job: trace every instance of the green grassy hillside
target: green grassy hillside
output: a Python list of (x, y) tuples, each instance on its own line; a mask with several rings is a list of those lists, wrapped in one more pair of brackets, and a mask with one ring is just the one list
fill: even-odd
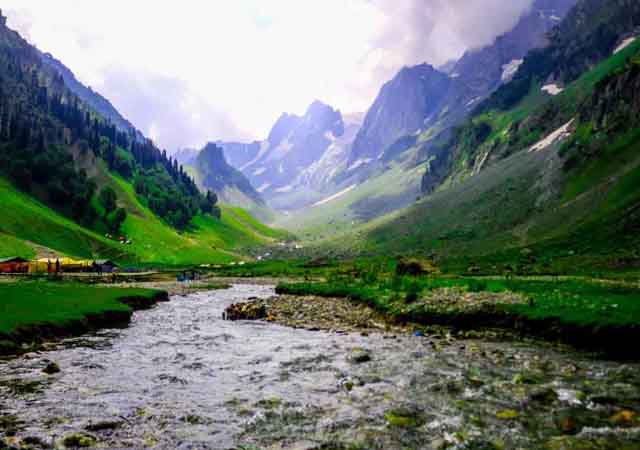
[[(248, 212), (253, 216), (265, 223), (271, 224), (276, 221), (277, 214), (264, 203), (259, 203), (235, 186), (227, 186), (221, 191), (217, 191), (216, 194), (221, 202), (237, 206)], [(205, 192), (206, 188), (204, 187), (201, 172), (191, 165), (182, 165), (187, 174), (192, 177), (199, 189)]]
[[(311, 250), (350, 255), (383, 254), (416, 254), (434, 257), (443, 265), (454, 270), (556, 272), (634, 270), (640, 266), (640, 127), (631, 105), (635, 103), (628, 88), (615, 90), (624, 83), (630, 85), (638, 78), (640, 43), (636, 43), (598, 65), (571, 84), (558, 96), (551, 98), (540, 92), (540, 86), (534, 86), (530, 94), (510, 110), (485, 112), (474, 118), (470, 126), (488, 123), (490, 130), (482, 144), (466, 150), (462, 142), (450, 176), (436, 191), (413, 206), (342, 234), (339, 238), (327, 240)], [(535, 152), (528, 151), (531, 146), (571, 119), (575, 121), (568, 139)], [(486, 160), (482, 170), (472, 170), (478, 160)]]
[(141, 204), (132, 187), (128, 182), (105, 171), (99, 171), (95, 178), (99, 185), (113, 187), (118, 196), (118, 205), (127, 209), (128, 215), (121, 229), (122, 233), (132, 241), (132, 245), (123, 245), (77, 224), (52, 210), (31, 197), (19, 191), (5, 179), (0, 178), (0, 204), (3, 210), (3, 219), (0, 225), (0, 256), (20, 256), (31, 257), (38, 253), (38, 246), (46, 247), (54, 252), (74, 257), (84, 258), (101, 257), (111, 258), (126, 264), (154, 264), (173, 265), (207, 263), (223, 263), (239, 259), (246, 248), (266, 244), (285, 237), (286, 234), (266, 227), (238, 208), (224, 207), (221, 219), (200, 215), (194, 219), (190, 228), (183, 232), (179, 232), (158, 219), (145, 205)]

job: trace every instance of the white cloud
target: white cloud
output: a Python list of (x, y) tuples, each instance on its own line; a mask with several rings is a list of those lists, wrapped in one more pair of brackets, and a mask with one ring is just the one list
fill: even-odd
[(41, 49), (52, 53), (74, 71), (79, 79), (111, 99), (120, 111), (146, 133), (154, 132), (160, 144), (172, 150), (178, 147), (202, 145), (208, 139), (263, 138), (282, 111), (302, 113), (314, 99), (319, 98), (345, 111), (362, 111), (368, 107), (381, 85), (401, 67), (426, 61), (438, 64), (461, 54), (464, 49), (477, 44), (485, 44), (507, 28), (528, 5), (530, 0), (414, 0), (211, 0), (156, 1), (148, 0), (102, 2), (94, 0), (6, 0), (2, 3), (12, 25)]

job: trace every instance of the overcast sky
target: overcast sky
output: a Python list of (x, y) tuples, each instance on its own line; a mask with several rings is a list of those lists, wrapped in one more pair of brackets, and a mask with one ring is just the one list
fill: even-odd
[(366, 111), (383, 83), (389, 80), (402, 66), (428, 62), (436, 66), (459, 56), (468, 48), (486, 45), (513, 25), (520, 15), (530, 7), (531, 0), (112, 0), (3, 0), (2, 5), (9, 24), (40, 49), (51, 53), (71, 69), (81, 81), (107, 97), (135, 125), (160, 145), (172, 151), (182, 147), (199, 147), (209, 140), (247, 140), (264, 138), (281, 112), (302, 113), (315, 98), (347, 112)]

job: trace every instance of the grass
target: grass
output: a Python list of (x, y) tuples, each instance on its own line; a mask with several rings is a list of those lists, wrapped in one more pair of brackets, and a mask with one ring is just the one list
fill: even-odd
[[(487, 314), (505, 315), (514, 319), (511, 324), (523, 319), (535, 322), (553, 321), (561, 326), (572, 326), (590, 329), (623, 328), (635, 330), (640, 326), (640, 289), (636, 286), (579, 278), (556, 279), (548, 278), (534, 279), (518, 278), (450, 277), (401, 277), (391, 273), (383, 274), (369, 274), (356, 278), (336, 276), (324, 282), (282, 283), (277, 287), (277, 292), (283, 294), (349, 298), (364, 303), (390, 316), (418, 322), (444, 317), (455, 326), (456, 321), (464, 322), (466, 315), (478, 313), (468, 303), (468, 299), (458, 304), (445, 303), (437, 293), (442, 289), (458, 288), (453, 297), (461, 298), (464, 292), (495, 294), (495, 303), (491, 303), (486, 310)], [(503, 301), (505, 292), (520, 294), (521, 302)]]
[(242, 208), (229, 205), (223, 205), (223, 212), (230, 216), (235, 218), (237, 222), (241, 223), (248, 228), (253, 230), (263, 236), (275, 239), (284, 240), (291, 238), (291, 236), (287, 231), (278, 229), (272, 228), (262, 223), (254, 217), (246, 210)]
[(14, 241), (30, 241), (51, 248), (56, 249), (63, 253), (80, 257), (90, 257), (95, 251), (110, 258), (119, 254), (114, 245), (99, 235), (83, 228), (13, 187), (6, 179), (0, 177), (0, 201), (3, 211), (0, 230), (3, 234), (12, 236)]
[(214, 273), (219, 276), (239, 277), (243, 278), (266, 277), (291, 277), (295, 278), (316, 277), (323, 277), (335, 271), (339, 267), (339, 263), (333, 261), (328, 263), (326, 267), (309, 267), (308, 261), (302, 260), (291, 259), (289, 260), (267, 260), (249, 263), (242, 265), (226, 266), (214, 270)]
[(0, 334), (10, 335), (19, 328), (28, 327), (44, 324), (51, 324), (62, 327), (69, 325), (76, 321), (85, 319), (87, 315), (109, 312), (132, 312), (131, 308), (118, 300), (127, 297), (139, 297), (151, 300), (159, 291), (144, 289), (128, 289), (104, 287), (97, 287), (75, 284), (57, 284), (41, 281), (34, 282), (8, 283), (0, 283)]
[(121, 232), (133, 241), (133, 245), (122, 245), (95, 232), (81, 226), (52, 210), (26, 194), (19, 191), (5, 179), (0, 178), (0, 202), (3, 208), (3, 219), (0, 225), (0, 235), (7, 238), (0, 240), (0, 256), (22, 256), (28, 258), (35, 256), (36, 252), (30, 242), (49, 248), (63, 255), (81, 258), (109, 258), (128, 265), (150, 265), (175, 266), (207, 263), (220, 264), (243, 259), (243, 253), (247, 248), (263, 245), (288, 236), (285, 232), (271, 229), (261, 224), (241, 209), (223, 206), (223, 215), (221, 220), (208, 216), (195, 217), (191, 230), (180, 233), (163, 222), (138, 200), (131, 184), (121, 178), (98, 170), (96, 177), (100, 184), (112, 186), (117, 193), (119, 206), (127, 208), (128, 215)]
[(23, 240), (18, 239), (11, 235), (3, 233), (0, 233), (0, 255), (3, 255), (5, 257), (17, 256), (21, 256), (25, 258), (33, 258), (36, 254), (33, 248), (25, 243)]
[(527, 305), (510, 305), (506, 311), (536, 320), (558, 319), (565, 323), (583, 326), (596, 326), (600, 327), (613, 326), (640, 326), (640, 288), (628, 287), (581, 280), (570, 280), (557, 282), (545, 281), (517, 280), (510, 280), (504, 284), (507, 289), (527, 295), (535, 300), (535, 306), (531, 307)]

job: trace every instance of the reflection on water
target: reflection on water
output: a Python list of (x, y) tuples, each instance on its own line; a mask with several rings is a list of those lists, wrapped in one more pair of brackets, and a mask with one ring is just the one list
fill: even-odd
[[(232, 448), (241, 443), (247, 446), (285, 448), (379, 448), (523, 448), (546, 445), (558, 448), (578, 448), (586, 440), (600, 448), (637, 448), (640, 436), (636, 411), (640, 411), (640, 372), (637, 365), (588, 360), (585, 356), (515, 343), (485, 343), (477, 341), (449, 341), (409, 336), (343, 335), (290, 329), (258, 322), (227, 322), (220, 319), (225, 306), (249, 297), (273, 296), (273, 287), (236, 285), (232, 289), (172, 298), (172, 302), (136, 314), (130, 327), (67, 340), (54, 350), (0, 363), (0, 436), (18, 445), (21, 439), (43, 448), (75, 432), (84, 432), (104, 448)], [(63, 371), (50, 377), (41, 372), (48, 359), (57, 362)]]

